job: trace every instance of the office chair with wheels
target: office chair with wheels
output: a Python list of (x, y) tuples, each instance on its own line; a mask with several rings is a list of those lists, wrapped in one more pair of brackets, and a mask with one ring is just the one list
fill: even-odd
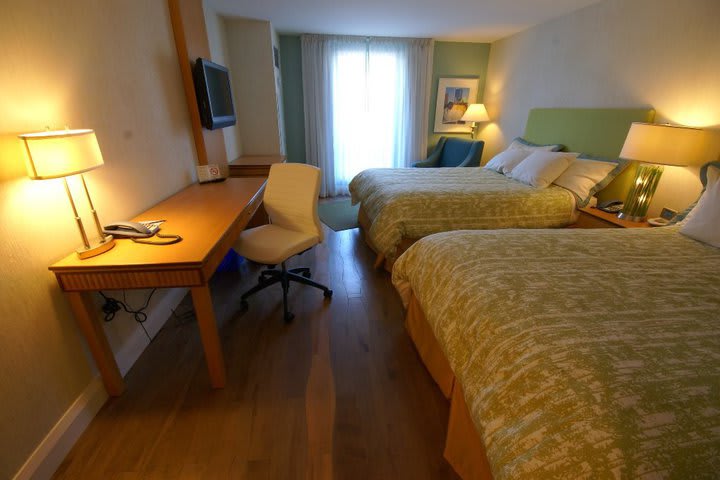
[(325, 298), (331, 298), (333, 292), (327, 287), (311, 280), (311, 274), (309, 268), (286, 269), (286, 260), (295, 255), (305, 252), (323, 240), (323, 233), (317, 211), (321, 171), (316, 167), (303, 164), (284, 163), (272, 164), (263, 198), (264, 206), (270, 219), (270, 224), (246, 230), (242, 232), (235, 246), (237, 253), (255, 262), (273, 267), (279, 264), (281, 269), (269, 268), (260, 273), (258, 284), (241, 295), (241, 308), (246, 309), (248, 305), (246, 299), (255, 293), (276, 283), (281, 283), (283, 294), (283, 309), (285, 322), (289, 322), (295, 317), (288, 309), (287, 294), (291, 280), (323, 290)]

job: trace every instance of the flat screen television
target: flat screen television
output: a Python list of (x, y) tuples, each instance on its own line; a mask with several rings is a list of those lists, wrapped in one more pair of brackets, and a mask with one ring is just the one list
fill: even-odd
[(228, 68), (202, 58), (198, 58), (193, 69), (195, 87), (202, 125), (206, 128), (212, 130), (233, 125), (237, 122), (232, 97)]

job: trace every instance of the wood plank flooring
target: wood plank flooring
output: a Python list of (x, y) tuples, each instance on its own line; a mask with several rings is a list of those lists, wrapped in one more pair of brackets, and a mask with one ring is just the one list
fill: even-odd
[(412, 479), (454, 479), (458, 478), (442, 457), (449, 406), (422, 366), (402, 325), (403, 309), (386, 272), (372, 270), (374, 256), (355, 229), (336, 233), (326, 228), (326, 242), (290, 262), (291, 266), (311, 266), (314, 278), (335, 291), (331, 302), (325, 301), (321, 291), (293, 283), (289, 297), (296, 320), (290, 325), (283, 324), (280, 286), (266, 290), (250, 298), (248, 312), (239, 312), (238, 294), (256, 282), (259, 267), (245, 262), (239, 272), (218, 273), (213, 279), (212, 294), (227, 366), (227, 388), (211, 390), (197, 329), (188, 297), (127, 375), (128, 392), (106, 404), (56, 472), (55, 478), (62, 479)]

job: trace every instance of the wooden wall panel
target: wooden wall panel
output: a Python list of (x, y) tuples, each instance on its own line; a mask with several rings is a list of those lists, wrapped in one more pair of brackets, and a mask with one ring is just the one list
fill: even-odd
[(202, 127), (196, 97), (192, 74), (191, 65), (198, 57), (210, 59), (210, 51), (203, 10), (202, 0), (168, 0), (168, 3), (184, 88), (190, 116), (199, 165), (205, 165), (209, 163), (219, 164), (227, 164), (227, 158), (224, 139), (222, 130), (207, 130)]

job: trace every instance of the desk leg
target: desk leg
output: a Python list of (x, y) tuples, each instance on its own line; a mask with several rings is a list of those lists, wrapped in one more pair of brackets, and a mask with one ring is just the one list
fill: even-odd
[(80, 292), (65, 292), (74, 314), (76, 321), (86, 340), (102, 377), (106, 390), (110, 396), (120, 396), (125, 389), (125, 384), (119, 370), (106, 336), (98, 319), (93, 315), (94, 309), (84, 293)]
[(202, 287), (191, 287), (191, 293), (198, 325), (204, 350), (212, 386), (215, 388), (223, 388), (226, 383), (226, 376), (222, 349), (220, 343), (217, 324), (214, 313), (209, 288), (207, 285)]

